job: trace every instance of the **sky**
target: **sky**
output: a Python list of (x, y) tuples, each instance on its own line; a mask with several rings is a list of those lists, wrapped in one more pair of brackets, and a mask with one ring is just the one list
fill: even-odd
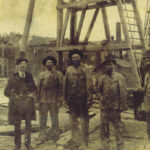
[[(56, 37), (57, 25), (57, 12), (56, 10), (57, 0), (35, 0), (35, 6), (33, 15), (33, 19), (30, 31), (30, 36), (33, 35), (41, 36)], [(1, 9), (0, 18), (0, 34), (3, 34), (12, 32), (23, 33), (27, 11), (29, 0), (0, 0), (0, 11)], [(101, 11), (100, 11), (90, 37), (90, 40), (99, 41), (99, 39), (105, 39), (104, 29), (103, 24), (101, 13)], [(108, 19), (110, 26), (111, 35), (115, 36), (116, 26), (116, 22), (120, 21), (118, 12), (116, 8), (112, 7), (107, 9), (108, 15)], [(93, 11), (88, 11), (86, 15), (85, 20), (81, 34), (81, 40), (85, 38), (84, 37), (88, 29), (89, 23), (92, 17), (93, 13)], [(146, 4), (147, 0), (137, 0), (138, 9), (143, 23), (144, 25), (144, 21), (146, 9)], [(68, 27), (66, 37), (70, 36), (69, 35), (69, 25)], [(78, 15), (78, 21), (80, 17), (80, 12)]]

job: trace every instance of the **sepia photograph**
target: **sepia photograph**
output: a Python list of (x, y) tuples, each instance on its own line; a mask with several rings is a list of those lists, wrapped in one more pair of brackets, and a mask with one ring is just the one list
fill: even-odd
[(0, 0), (0, 101), (0, 150), (150, 150), (150, 43), (150, 0)]

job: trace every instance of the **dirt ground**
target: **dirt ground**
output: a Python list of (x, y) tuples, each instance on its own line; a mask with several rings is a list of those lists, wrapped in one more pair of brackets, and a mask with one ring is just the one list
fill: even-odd
[[(150, 145), (148, 142), (146, 132), (146, 123), (142, 121), (140, 121), (134, 120), (133, 111), (131, 110), (128, 111), (122, 114), (122, 120), (125, 126), (125, 130), (123, 130), (123, 136), (125, 144), (125, 150), (150, 150)], [(45, 141), (45, 143), (41, 145), (36, 145), (37, 142), (38, 132), (34, 132), (33, 134), (32, 132), (32, 145), (34, 149), (35, 150), (70, 150), (68, 149), (64, 149), (63, 146), (59, 146), (51, 140)], [(12, 136), (5, 135), (0, 135), (0, 150), (12, 150), (14, 147), (14, 140), (13, 142), (14, 137)], [(98, 150), (100, 143), (99, 134), (100, 132), (98, 128), (97, 130), (96, 130), (90, 134), (89, 141), (89, 145), (87, 150)], [(111, 127), (111, 131), (110, 136), (111, 150), (115, 150), (116, 149), (115, 145), (115, 141), (114, 134), (112, 126), (109, 127)], [(6, 119), (6, 112), (5, 115), (2, 115), (2, 119), (0, 119), (1, 126), (3, 124), (5, 124), (7, 128)], [(24, 150), (24, 136), (22, 133), (22, 149), (20, 150)]]

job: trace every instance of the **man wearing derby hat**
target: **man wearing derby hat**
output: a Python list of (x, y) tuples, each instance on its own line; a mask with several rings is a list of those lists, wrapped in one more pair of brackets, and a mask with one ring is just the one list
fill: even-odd
[[(92, 78), (90, 70), (83, 64), (81, 62), (83, 55), (82, 51), (78, 50), (79, 49), (75, 49), (71, 51), (70, 50), (69, 56), (71, 63), (71, 64), (67, 69), (65, 77), (65, 99), (69, 107), (71, 123), (72, 127), (72, 139), (71, 141), (75, 146), (80, 145), (81, 148), (86, 149), (86, 148), (88, 145), (88, 128), (89, 124), (88, 111), (87, 103), (90, 98), (92, 90), (91, 89), (92, 87), (91, 76)], [(81, 135), (80, 137), (79, 130), (79, 124), (78, 119), (80, 119), (81, 127)]]
[(13, 76), (9, 79), (6, 87), (4, 93), (8, 98), (9, 96), (9, 108), (8, 119), (9, 123), (14, 125), (15, 127), (15, 150), (20, 150), (21, 148), (21, 120), (25, 120), (25, 147), (29, 150), (31, 149), (31, 120), (35, 120), (36, 118), (35, 108), (34, 99), (37, 92), (37, 88), (36, 87), (33, 79), (31, 74), (28, 72), (26, 72), (26, 67), (28, 60), (24, 58), (19, 58), (16, 60), (16, 64), (18, 68), (18, 71), (12, 75)]
[[(63, 76), (61, 72), (56, 70), (55, 65), (56, 67), (57, 61), (54, 57), (50, 56), (48, 56), (42, 60), (42, 64), (43, 64), (45, 70), (43, 72), (39, 73), (37, 81), (38, 93), (39, 105), (40, 123), (40, 127), (39, 140), (40, 140), (38, 144), (42, 143), (48, 138), (53, 138), (55, 141), (59, 133), (58, 110), (59, 112), (58, 104), (62, 98), (62, 92)], [(47, 121), (47, 117), (49, 111), (50, 113), (51, 121), (52, 123), (51, 128), (47, 134), (47, 125), (46, 127)]]
[(110, 54), (107, 54), (109, 55), (105, 57), (105, 61), (102, 63), (105, 67), (106, 71), (99, 79), (98, 84), (98, 91), (100, 94), (100, 122), (101, 120), (100, 130), (101, 148), (100, 150), (109, 150), (109, 123), (111, 122), (114, 128), (115, 135), (117, 146), (117, 150), (123, 150), (123, 142), (121, 134), (121, 129), (122, 127), (120, 114), (123, 110), (127, 108), (126, 104), (127, 92), (125, 81), (124, 77), (119, 73), (114, 71), (114, 66), (116, 63), (114, 56)]

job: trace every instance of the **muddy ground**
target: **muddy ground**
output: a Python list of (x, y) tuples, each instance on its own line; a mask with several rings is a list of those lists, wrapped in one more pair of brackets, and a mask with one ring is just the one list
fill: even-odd
[[(133, 110), (129, 110), (126, 112), (122, 113), (122, 120), (125, 125), (125, 130), (123, 130), (123, 136), (125, 143), (125, 150), (150, 150), (150, 146), (147, 139), (146, 130), (146, 123), (142, 121), (140, 121), (134, 120)], [(14, 148), (13, 135), (9, 134), (8, 130), (13, 131), (13, 126), (8, 125), (7, 122), (7, 107), (0, 107), (1, 118), (0, 121), (0, 150), (11, 150)], [(36, 144), (37, 142), (38, 132), (33, 132), (32, 135), (32, 145), (34, 149), (35, 150), (67, 150), (66, 148), (64, 149), (63, 146), (58, 145), (54, 142), (51, 140), (45, 141), (45, 143), (37, 146)], [(89, 141), (89, 145), (88, 150), (98, 150), (100, 144), (99, 133), (100, 132), (98, 128), (90, 134)], [(111, 144), (111, 150), (115, 150), (115, 140), (112, 126), (111, 129), (111, 134), (110, 138)], [(63, 115), (65, 112), (64, 108), (60, 110), (61, 116), (61, 120), (64, 120), (64, 119), (68, 117)], [(22, 150), (24, 150), (24, 144), (23, 146), (24, 140), (24, 136), (22, 133)], [(7, 134), (4, 135), (4, 132), (2, 135), (2, 129), (3, 131), (7, 128), (6, 132), (7, 130)], [(36, 122), (34, 122), (32, 123), (38, 125), (38, 119)], [(50, 126), (50, 118), (48, 121), (48, 125)], [(66, 121), (69, 121), (69, 119), (66, 119)], [(60, 123), (61, 127), (62, 126), (61, 123), (62, 121)], [(100, 110), (96, 110), (97, 112)], [(64, 131), (66, 130), (68, 129), (64, 129)], [(92, 121), (92, 120), (93, 119), (89, 120)]]

